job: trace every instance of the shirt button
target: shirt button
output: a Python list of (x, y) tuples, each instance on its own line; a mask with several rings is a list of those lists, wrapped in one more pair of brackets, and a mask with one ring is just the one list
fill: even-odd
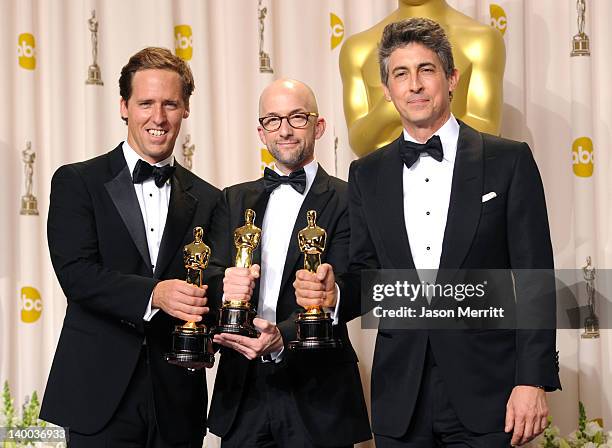
[(153, 232), (154, 230), (154, 228), (151, 228), (150, 231)]
[(430, 211), (426, 211), (426, 215), (429, 216), (430, 215)]
[(428, 246), (425, 248), (429, 251), (430, 250), (430, 246)]
[(149, 193), (149, 196), (152, 197), (153, 196), (152, 193)]
[(425, 178), (425, 182), (429, 182), (429, 178)]

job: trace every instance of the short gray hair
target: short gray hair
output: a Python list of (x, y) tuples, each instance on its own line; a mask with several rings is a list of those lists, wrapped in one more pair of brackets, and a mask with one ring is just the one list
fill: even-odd
[(391, 23), (384, 28), (378, 52), (381, 80), (384, 85), (388, 85), (388, 65), (390, 56), (396, 49), (404, 47), (411, 43), (417, 43), (422, 45), (434, 52), (440, 60), (447, 78), (450, 78), (455, 68), (451, 45), (442, 27), (436, 22), (430, 19), (424, 18), (411, 18)]

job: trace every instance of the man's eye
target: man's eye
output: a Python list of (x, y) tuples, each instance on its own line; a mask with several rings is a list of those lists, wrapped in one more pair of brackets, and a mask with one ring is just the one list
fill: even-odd
[(274, 125), (278, 123), (279, 119), (278, 117), (269, 117), (264, 120), (264, 123), (267, 125)]

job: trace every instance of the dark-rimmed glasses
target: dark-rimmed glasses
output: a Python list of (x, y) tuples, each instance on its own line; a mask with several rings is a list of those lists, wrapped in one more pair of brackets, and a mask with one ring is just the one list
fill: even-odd
[(308, 124), (309, 119), (311, 116), (318, 117), (318, 113), (308, 112), (298, 112), (300, 113), (295, 113), (285, 116), (268, 116), (259, 118), (259, 122), (266, 131), (273, 132), (280, 129), (283, 119), (286, 119), (289, 125), (294, 128), (299, 129), (305, 128)]

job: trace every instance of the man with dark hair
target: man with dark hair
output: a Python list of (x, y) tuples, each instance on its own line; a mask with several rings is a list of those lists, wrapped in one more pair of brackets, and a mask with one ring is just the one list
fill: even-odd
[[(210, 431), (222, 437), (222, 447), (344, 447), (371, 438), (356, 356), (350, 342), (345, 324), (334, 325), (333, 332), (344, 343), (340, 349), (293, 353), (286, 348), (296, 337), (295, 319), (302, 308), (296, 306), (292, 280), (304, 261), (298, 245), (298, 232), (307, 226), (307, 211), (316, 210), (317, 224), (327, 231), (327, 245), (321, 257), (341, 269), (346, 265), (349, 235), (345, 182), (328, 175), (314, 158), (315, 141), (323, 135), (326, 121), (319, 115), (315, 96), (308, 86), (296, 80), (280, 79), (266, 87), (260, 97), (260, 116), (259, 137), (275, 159), (275, 170), (266, 168), (264, 178), (226, 188), (215, 211), (211, 226), (212, 257), (207, 274), (214, 274), (209, 283), (211, 301), (249, 301), (256, 307), (258, 316), (254, 321), (260, 332), (257, 338), (224, 333), (215, 336), (215, 341), (223, 346), (209, 416)], [(234, 229), (244, 225), (246, 208), (255, 211), (255, 225), (261, 229), (261, 242), (253, 254), (253, 264), (250, 268), (232, 267), (236, 252), (232, 236)]]
[[(386, 100), (393, 103), (404, 125), (402, 135), (390, 144), (351, 164), (349, 179), (349, 213), (352, 226), (348, 273), (337, 278), (340, 293), (339, 320), (350, 320), (362, 312), (351, 297), (360, 297), (360, 272), (365, 269), (500, 269), (505, 270), (504, 285), (509, 292), (514, 288), (509, 270), (553, 270), (553, 259), (543, 187), (529, 145), (484, 134), (455, 119), (449, 108), (459, 77), (445, 32), (438, 23), (428, 19), (415, 18), (386, 25), (379, 47), (380, 71)], [(372, 377), (372, 425), (377, 447), (429, 447), (440, 446), (498, 448), (527, 443), (545, 428), (548, 411), (544, 392), (560, 388), (555, 351), (555, 330), (391, 330), (379, 328)], [(316, 275), (299, 270), (295, 283), (297, 300), (301, 306), (336, 306), (338, 297), (333, 266), (323, 264)], [(516, 300), (526, 300), (525, 278), (515, 274)], [(543, 310), (554, 317), (554, 302), (545, 297), (542, 303)]]
[(194, 226), (207, 226), (220, 191), (177, 164), (172, 152), (182, 121), (189, 116), (188, 100), (195, 85), (188, 64), (163, 48), (145, 48), (130, 58), (120, 75), (121, 115), (128, 127), (127, 139), (110, 152), (89, 160), (60, 167), (53, 176), (48, 221), (48, 239), (52, 263), (68, 302), (64, 323), (42, 405), (41, 418), (69, 428), (70, 447), (133, 447), (201, 447), (206, 425), (205, 415), (207, 402), (205, 378), (202, 371), (192, 371), (165, 363), (164, 354), (170, 350), (171, 333), (175, 325), (184, 321), (200, 322), (207, 311), (206, 288), (199, 288), (184, 281), (183, 247), (192, 241)]

